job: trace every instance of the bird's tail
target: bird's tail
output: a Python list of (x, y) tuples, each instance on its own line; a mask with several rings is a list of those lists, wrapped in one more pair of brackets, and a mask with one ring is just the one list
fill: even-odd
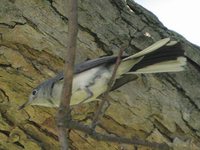
[(159, 41), (147, 48), (141, 51), (122, 60), (124, 62), (129, 62), (132, 60), (134, 61), (134, 65), (131, 68), (127, 73), (128, 74), (146, 73), (150, 73), (169, 72), (174, 72), (183, 71), (186, 64), (186, 59), (184, 56), (184, 52), (180, 44), (175, 41), (171, 41), (169, 40), (171, 39), (167, 38)]

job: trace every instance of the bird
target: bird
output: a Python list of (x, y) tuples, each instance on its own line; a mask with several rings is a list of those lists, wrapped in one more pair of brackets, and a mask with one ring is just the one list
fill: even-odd
[[(129, 56), (124, 54), (121, 58), (121, 62), (116, 72), (115, 81), (122, 78), (127, 74), (132, 75), (137, 74), (158, 73), (175, 72), (184, 71), (186, 67), (187, 60), (184, 54), (184, 51), (180, 43), (176, 41), (169, 38), (165, 38), (158, 41), (141, 51), (135, 54)], [(112, 75), (115, 65), (118, 56), (106, 56), (86, 61), (82, 63), (75, 65), (73, 81), (72, 88), (72, 94), (71, 101), (70, 105), (75, 105), (90, 102), (96, 100), (98, 96), (99, 96), (107, 90), (108, 84)], [(64, 78), (64, 73), (60, 72), (56, 76), (45, 81), (32, 90), (27, 101), (18, 108), (21, 109), (29, 105), (35, 105), (49, 107), (59, 107), (61, 94)]]

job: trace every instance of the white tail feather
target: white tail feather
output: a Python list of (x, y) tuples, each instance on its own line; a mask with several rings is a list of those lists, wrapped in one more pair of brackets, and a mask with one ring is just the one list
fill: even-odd
[(169, 69), (166, 68), (158, 70), (146, 70), (144, 69), (138, 70), (135, 72), (129, 72), (126, 74), (142, 74), (153, 73), (157, 73), (172, 72), (178, 72), (183, 71), (186, 69), (183, 67), (177, 67), (175, 68), (167, 68)]
[(170, 42), (165, 45), (167, 46), (172, 46), (178, 43), (177, 41), (170, 41)]
[(148, 47), (140, 52), (139, 52), (124, 59), (122, 60), (124, 61), (130, 59), (137, 58), (145, 55), (154, 51), (167, 44), (170, 40), (170, 38), (166, 38), (161, 40), (160, 40)]
[(128, 72), (128, 74), (132, 74), (147, 73), (153, 73), (168, 72), (176, 72), (183, 71), (184, 69), (185, 64), (186, 66), (186, 58), (184, 57), (179, 57), (175, 60), (166, 61), (159, 63), (158, 63), (151, 65), (145, 67), (134, 71), (132, 72)]

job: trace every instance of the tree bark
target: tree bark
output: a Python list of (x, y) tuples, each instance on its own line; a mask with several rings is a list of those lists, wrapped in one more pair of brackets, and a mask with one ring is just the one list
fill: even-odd
[[(148, 46), (161, 38), (168, 37), (180, 41), (185, 50), (188, 61), (186, 71), (177, 73), (170, 73), (139, 75), (137, 79), (110, 93), (111, 99), (111, 104), (106, 113), (97, 127), (97, 130), (103, 133), (113, 134), (126, 137), (137, 137), (141, 139), (157, 142), (164, 142), (176, 149), (199, 149), (200, 145), (200, 66), (200, 48), (190, 43), (182, 36), (164, 27), (160, 21), (150, 12), (130, 0), (125, 1), (121, 0), (79, 0), (79, 29), (77, 51), (76, 57), (78, 62), (108, 54), (118, 54), (118, 52), (124, 44), (128, 44), (126, 51), (129, 55)], [(68, 20), (65, 14), (65, 8), (62, 0), (0, 0), (0, 113), (0, 149), (16, 150), (25, 149), (32, 149), (37, 150), (42, 149), (54, 150), (59, 148), (58, 136), (54, 119), (56, 113), (56, 109), (36, 106), (29, 106), (21, 111), (17, 110), (19, 106), (26, 101), (31, 90), (40, 83), (62, 70), (64, 63), (66, 45), (66, 41), (68, 33), (67, 28)], [(83, 133), (73, 130), (70, 133), (71, 149), (90, 150), (90, 149), (105, 150), (119, 149), (132, 150), (134, 146), (117, 143), (101, 142), (96, 141), (90, 138), (86, 138)], [(99, 102), (92, 102), (78, 106), (73, 106), (72, 117), (89, 125)], [(147, 149), (146, 147), (138, 146), (139, 150)]]

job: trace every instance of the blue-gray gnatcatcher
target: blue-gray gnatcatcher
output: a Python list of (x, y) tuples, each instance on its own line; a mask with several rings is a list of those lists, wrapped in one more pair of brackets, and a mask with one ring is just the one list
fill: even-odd
[[(120, 66), (118, 68), (116, 75), (116, 79), (120, 78), (125, 74), (151, 73), (168, 72), (172, 72), (183, 71), (186, 64), (186, 59), (184, 56), (184, 52), (181, 48), (180, 44), (175, 41), (171, 41), (168, 37), (157, 42), (143, 50), (133, 55), (129, 56), (123, 56)], [(106, 91), (108, 83), (112, 75), (115, 64), (117, 57), (115, 56), (108, 56), (99, 58), (82, 63), (75, 66), (73, 82), (72, 91), (71, 105), (78, 104), (84, 102), (89, 102), (94, 100), (100, 95)], [(55, 77), (45, 81), (34, 89), (33, 90), (29, 97), (29, 99), (26, 103), (18, 108), (21, 109), (28, 105), (37, 105), (51, 107), (57, 107), (59, 106), (62, 87), (63, 85), (63, 73), (60, 73)]]

